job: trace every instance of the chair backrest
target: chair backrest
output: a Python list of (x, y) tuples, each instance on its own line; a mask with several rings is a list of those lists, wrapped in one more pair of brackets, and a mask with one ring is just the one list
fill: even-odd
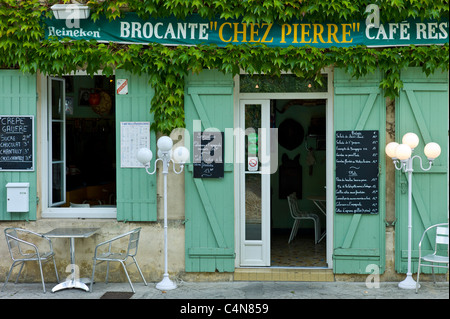
[(6, 228), (4, 231), (7, 243), (8, 248), (12, 259), (14, 260), (20, 256), (21, 257), (25, 255), (22, 251), (21, 246), (21, 241), (27, 242), (24, 239), (19, 237), (18, 233), (21, 233), (25, 231), (19, 228)]
[(440, 226), (436, 228), (436, 245), (440, 244), (449, 246), (449, 230), (448, 226), (446, 227), (445, 227)]
[(137, 228), (129, 232), (130, 234), (127, 252), (128, 257), (129, 256), (135, 256), (137, 253), (139, 241), (140, 233), (141, 228)]
[(298, 213), (298, 203), (296, 195), (296, 193), (291, 193), (293, 194), (288, 195), (288, 198), (287, 196), (290, 212), (290, 213), (293, 219), (294, 218), (296, 217), (296, 213)]

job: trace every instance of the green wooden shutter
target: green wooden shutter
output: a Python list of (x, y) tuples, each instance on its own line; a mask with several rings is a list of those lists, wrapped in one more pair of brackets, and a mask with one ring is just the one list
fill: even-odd
[(373, 264), (378, 265), (380, 273), (384, 273), (385, 263), (385, 226), (384, 222), (385, 216), (385, 158), (384, 154), (385, 136), (385, 122), (386, 118), (385, 105), (385, 100), (379, 86), (382, 75), (378, 72), (359, 79), (352, 78), (341, 69), (335, 69), (334, 76), (334, 130), (379, 130), (379, 213), (373, 215), (351, 214), (334, 214), (334, 242), (333, 267), (335, 273), (342, 273), (365, 274), (367, 266)]
[[(429, 167), (423, 151), (425, 145), (430, 142), (437, 142), (441, 147), (442, 151), (440, 156), (435, 161), (431, 170), (426, 172), (421, 170), (419, 161), (415, 158), (413, 163), (412, 200), (412, 272), (417, 272), (418, 244), (424, 230), (431, 225), (448, 221), (448, 133), (449, 127), (448, 72), (438, 72), (427, 77), (420, 68), (410, 68), (402, 72), (401, 77), (404, 85), (396, 102), (396, 140), (401, 141), (402, 136), (408, 132), (414, 132), (419, 136), (420, 142), (413, 154), (421, 156), (424, 161), (424, 166)], [(396, 172), (396, 216), (397, 220), (396, 227), (396, 254), (395, 258), (396, 272), (406, 273), (407, 269), (408, 198), (407, 193), (408, 186), (406, 173)], [(431, 250), (431, 244), (435, 238), (428, 238), (423, 247)], [(423, 269), (430, 272), (429, 268)]]
[[(121, 221), (156, 221), (157, 217), (156, 194), (156, 176), (147, 174), (143, 168), (121, 168), (120, 157), (121, 146), (120, 135), (120, 122), (135, 122), (147, 121), (152, 123), (154, 117), (150, 112), (151, 100), (154, 96), (154, 92), (149, 83), (149, 76), (143, 75), (136, 75), (120, 70), (116, 70), (115, 79), (128, 79), (128, 94), (122, 95), (116, 94), (116, 154), (117, 176), (116, 180), (117, 184), (117, 219)], [(152, 130), (151, 135), (151, 150), (156, 157), (156, 139), (155, 134)]]
[[(207, 179), (193, 178), (192, 164), (188, 166), (185, 175), (185, 204), (186, 226), (185, 234), (186, 250), (186, 272), (212, 272), (216, 271), (227, 272), (234, 272), (234, 261), (235, 257), (234, 248), (234, 180), (232, 170), (232, 163), (226, 163), (224, 177), (222, 178)], [(216, 71), (209, 71), (205, 70), (199, 75), (191, 75), (186, 78), (185, 99), (185, 108), (186, 128), (190, 135), (191, 151), (194, 125), (193, 121), (201, 120), (201, 131), (210, 128), (216, 128), (223, 132), (228, 128), (233, 128), (233, 80), (231, 75), (225, 75)], [(232, 141), (225, 140), (225, 152), (233, 152)]]
[[(5, 115), (29, 115), (34, 116), (34, 167), (34, 171), (24, 172), (15, 171), (4, 172), (0, 171), (0, 220), (36, 220), (37, 193), (36, 189), (37, 185), (36, 170), (37, 139), (36, 132), (37, 121), (36, 114), (37, 109), (36, 80), (36, 75), (25, 74), (19, 70), (0, 70), (0, 114)], [(30, 210), (28, 213), (10, 213), (6, 212), (6, 184), (10, 182), (28, 182), (30, 186), (29, 190)]]

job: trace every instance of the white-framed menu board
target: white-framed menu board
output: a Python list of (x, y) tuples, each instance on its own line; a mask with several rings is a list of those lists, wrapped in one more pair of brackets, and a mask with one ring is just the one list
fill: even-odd
[(140, 148), (150, 148), (150, 122), (121, 122), (120, 129), (120, 134), (121, 168), (142, 168), (143, 166), (137, 159), (137, 153)]

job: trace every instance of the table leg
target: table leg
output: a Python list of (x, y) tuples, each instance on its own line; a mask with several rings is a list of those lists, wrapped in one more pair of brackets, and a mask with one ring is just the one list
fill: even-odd
[[(325, 204), (321, 201), (319, 201), (313, 200), (313, 202), (326, 217), (326, 208)], [(318, 244), (326, 235), (326, 229), (322, 234), (319, 240), (318, 239)]]
[(86, 291), (90, 291), (87, 285), (81, 280), (83, 279), (78, 278), (77, 273), (79, 276), (79, 271), (76, 271), (77, 265), (76, 267), (75, 260), (75, 238), (71, 237), (70, 240), (70, 260), (71, 264), (69, 265), (71, 268), (71, 273), (68, 278), (64, 282), (60, 283), (53, 288), (51, 292), (55, 292), (63, 289), (74, 288), (82, 289)]

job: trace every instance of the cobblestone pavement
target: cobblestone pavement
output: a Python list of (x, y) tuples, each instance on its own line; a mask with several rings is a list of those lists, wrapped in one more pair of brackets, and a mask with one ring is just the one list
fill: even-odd
[[(284, 282), (232, 281), (230, 282), (180, 282), (175, 290), (161, 291), (155, 288), (155, 283), (148, 283), (147, 287), (141, 282), (132, 283), (136, 292), (130, 296), (123, 294), (121, 298), (140, 299), (449, 299), (449, 282), (439, 282), (435, 284), (431, 282), (423, 282), (417, 295), (414, 290), (399, 289), (395, 282), (381, 282), (378, 288), (368, 288), (365, 282)], [(94, 284), (92, 293), (77, 289), (67, 289), (52, 293), (53, 283), (46, 283), (47, 293), (44, 294), (40, 283), (17, 283), (9, 282), (4, 291), (0, 293), (0, 299), (105, 299), (107, 292), (131, 292), (130, 286), (126, 283), (107, 283), (99, 282)]]

